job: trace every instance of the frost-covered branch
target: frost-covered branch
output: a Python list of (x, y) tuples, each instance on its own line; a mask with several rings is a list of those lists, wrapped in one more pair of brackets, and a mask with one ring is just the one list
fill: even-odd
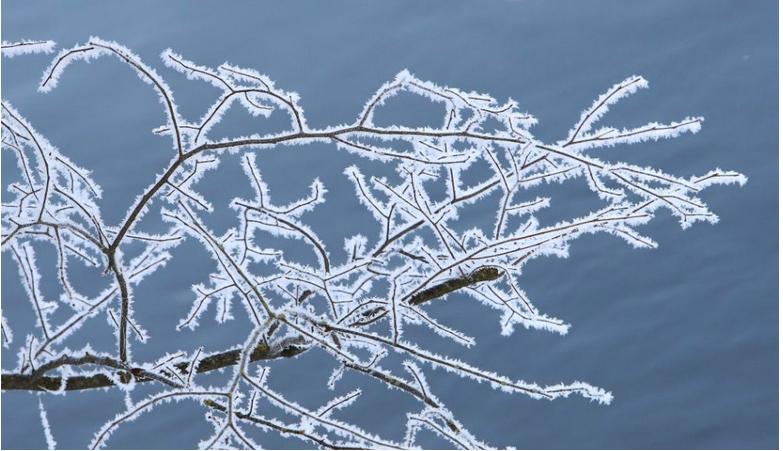
[[(429, 309), (449, 297), (469, 298), (500, 312), (500, 334), (509, 335), (519, 326), (566, 334), (570, 325), (539, 311), (522, 288), (521, 269), (540, 256), (567, 256), (571, 240), (604, 231), (642, 249), (658, 245), (639, 231), (661, 208), (670, 212), (684, 228), (718, 218), (697, 195), (712, 184), (745, 183), (743, 174), (715, 169), (699, 176), (683, 177), (654, 168), (603, 160), (595, 149), (697, 133), (703, 120), (692, 116), (668, 124), (652, 122), (630, 129), (596, 127), (610, 106), (648, 84), (635, 75), (612, 87), (591, 105), (561, 142), (539, 142), (529, 130), (537, 121), (512, 100), (501, 102), (489, 95), (438, 85), (403, 71), (372, 94), (353, 123), (318, 129), (310, 127), (297, 94), (278, 88), (270, 78), (252, 69), (225, 64), (215, 68), (203, 66), (167, 49), (161, 56), (165, 66), (218, 90), (215, 102), (196, 118), (182, 117), (165, 78), (126, 47), (94, 37), (85, 44), (62, 50), (43, 74), (39, 91), (48, 92), (64, 81), (65, 69), (73, 63), (112, 55), (157, 92), (166, 120), (152, 132), (171, 137), (171, 158), (153, 182), (135, 197), (119, 224), (106, 223), (97, 204), (103, 193), (90, 174), (48, 141), (7, 101), (2, 104), (2, 149), (15, 157), (19, 176), (7, 185), (2, 207), (2, 248), (15, 264), (37, 324), (24, 340), (14, 340), (14, 322), (3, 316), (3, 346), (18, 353), (18, 365), (2, 372), (2, 389), (56, 392), (113, 387), (126, 393), (126, 406), (96, 434), (92, 447), (106, 446), (111, 432), (166, 401), (193, 400), (204, 410), (212, 431), (199, 446), (257, 448), (251, 428), (298, 438), (313, 446), (338, 449), (415, 448), (419, 431), (426, 429), (463, 449), (487, 448), (437, 397), (438, 386), (429, 387), (426, 368), (440, 369), (504, 391), (549, 400), (576, 394), (608, 405), (612, 393), (584, 382), (544, 385), (488, 370), (430, 350), (428, 343), (411, 341), (409, 329), (427, 330), (434, 336), (469, 348), (483, 338), (470, 336)], [(155, 308), (133, 300), (147, 276), (179, 264), (170, 251), (187, 240), (199, 244), (214, 266), (192, 289), (192, 304), (171, 330), (197, 329), (210, 310), (220, 325), (244, 315), (251, 326), (239, 334), (243, 337), (227, 350), (205, 351), (208, 339), (193, 353), (172, 349), (155, 361), (139, 361), (131, 350), (150, 341), (136, 308)], [(384, 164), (394, 172), (373, 172), (365, 162), (343, 169), (355, 192), (339, 192), (320, 179), (304, 182), (292, 177), (290, 189), (306, 188), (309, 194), (287, 205), (274, 204), (264, 157), (282, 147), (315, 143), (329, 144), (362, 160)], [(338, 417), (363, 394), (359, 389), (342, 390), (341, 378), (348, 371), (398, 390), (418, 403), (402, 420), (407, 424), (405, 436), (386, 439)], [(262, 360), (271, 365), (311, 352), (332, 357), (336, 367), (324, 387), (341, 391), (323, 406), (305, 405), (266, 384), (273, 369), (253, 364)], [(234, 224), (223, 232), (210, 228), (214, 200), (199, 184), (210, 173), (220, 176), (221, 164), (241, 167), (251, 196), (230, 200)], [(333, 196), (354, 200), (375, 220), (375, 229), (342, 238), (344, 247), (335, 249), (325, 227), (309, 219), (310, 212), (330, 208)], [(603, 205), (557, 224), (540, 223), (536, 215), (543, 209), (557, 206), (558, 200), (540, 195), (546, 184), (578, 179)], [(399, 95), (416, 96), (443, 107), (437, 127), (378, 125), (375, 116)], [(234, 105), (262, 123), (279, 109), (288, 120), (282, 132), (215, 138), (212, 131)], [(94, 343), (116, 343), (116, 354), (69, 348), (71, 334), (81, 327), (92, 328), (101, 317), (114, 329), (112, 337), (93, 336)], [(73, 283), (75, 265), (103, 268), (112, 281), (98, 290), (84, 290), (86, 280)], [(3, 57), (54, 51), (50, 41), (2, 42)], [(53, 265), (58, 299), (42, 288), (42, 264)], [(227, 369), (229, 379), (220, 387), (205, 386), (204, 373)], [(308, 260), (285, 252), (288, 240), (297, 240), (312, 251)], [(468, 213), (474, 204), (491, 204), (496, 214), (478, 219)], [(57, 259), (50, 264), (35, 256), (49, 245)], [(142, 218), (160, 225), (156, 234), (141, 226)], [(133, 402), (136, 385), (154, 388)], [(286, 412), (286, 419), (274, 418), (272, 408)], [(40, 405), (47, 432), (49, 418)]]
[[(162, 372), (152, 366), (157, 372), (138, 367), (133, 368), (121, 362), (105, 357), (100, 358), (89, 354), (79, 357), (64, 355), (58, 359), (50, 361), (30, 374), (2, 374), (2, 390), (24, 390), (57, 392), (61, 390), (70, 391), (87, 390), (114, 386), (118, 384), (129, 384), (132, 376), (135, 383), (156, 381), (171, 386), (177, 384), (166, 378), (172, 376), (176, 381), (178, 376), (187, 376), (192, 373), (201, 374), (230, 367), (239, 364), (241, 349), (233, 349), (225, 352), (201, 356), (194, 367), (187, 362), (172, 363)], [(294, 357), (311, 348), (301, 346), (302, 339), (291, 339), (268, 345), (260, 344), (253, 348), (249, 358), (250, 362), (288, 358)], [(45, 374), (66, 366), (76, 367), (85, 365), (93, 365), (111, 368), (118, 371), (113, 375), (107, 372), (99, 372), (91, 375), (49, 376)]]

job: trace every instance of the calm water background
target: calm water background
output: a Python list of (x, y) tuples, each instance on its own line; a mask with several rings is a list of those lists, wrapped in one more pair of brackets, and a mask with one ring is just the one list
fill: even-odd
[[(525, 268), (521, 284), (540, 309), (574, 325), (566, 337), (520, 329), (507, 339), (500, 336), (497, 313), (454, 297), (453, 308), (432, 307), (443, 320), (463, 325), (480, 343), (470, 351), (443, 347), (454, 356), (510, 376), (544, 384), (583, 380), (613, 391), (616, 400), (608, 407), (577, 398), (548, 402), (504, 394), (440, 371), (426, 370), (435, 392), (473, 432), (493, 445), (527, 448), (776, 448), (778, 435), (778, 104), (777, 2), (686, 1), (500, 2), (269, 3), (253, 2), (131, 2), (3, 2), (2, 40), (53, 39), (61, 48), (84, 42), (92, 35), (118, 42), (132, 49), (171, 83), (183, 115), (195, 119), (212, 102), (217, 91), (164, 68), (157, 55), (169, 47), (202, 65), (215, 66), (227, 61), (264, 72), (285, 89), (298, 91), (312, 127), (352, 122), (371, 93), (405, 67), (422, 79), (515, 100), (541, 121), (532, 131), (545, 142), (560, 140), (595, 97), (633, 73), (645, 76), (652, 87), (620, 102), (601, 123), (629, 127), (655, 120), (666, 122), (697, 114), (707, 117), (702, 132), (672, 140), (600, 151), (602, 158), (654, 166), (683, 176), (718, 168), (738, 170), (750, 178), (746, 187), (713, 187), (701, 196), (722, 219), (715, 227), (701, 224), (684, 231), (663, 210), (642, 232), (660, 242), (657, 250), (634, 250), (616, 238), (592, 235), (573, 243), (570, 259), (537, 260)], [(50, 57), (35, 55), (2, 61), (2, 95), (74, 161), (91, 169), (105, 190), (104, 219), (119, 222), (129, 205), (170, 158), (169, 142), (148, 133), (164, 119), (154, 93), (125, 67), (110, 58), (71, 67), (53, 94), (41, 95), (34, 90)], [(258, 164), (280, 204), (304, 196), (312, 179), (319, 175), (331, 192), (329, 203), (309, 216), (337, 256), (344, 237), (359, 233), (376, 234), (366, 213), (354, 200), (341, 169), (358, 160), (329, 146), (265, 150)], [(174, 324), (189, 310), (189, 285), (200, 281), (212, 269), (208, 258), (193, 244), (177, 248), (171, 268), (190, 264), (186, 271), (165, 271), (149, 279), (136, 297), (137, 318), (154, 336), (150, 344), (134, 346), (134, 357), (151, 360), (170, 349), (223, 349), (238, 340), (229, 333), (247, 326), (241, 321), (222, 329), (205, 317), (201, 330), (170, 335)], [(114, 435), (109, 447), (192, 447), (208, 433), (200, 410), (180, 405), (161, 408)], [(43, 398), (59, 446), (84, 448), (98, 427), (121, 408), (122, 397), (100, 392)], [(337, 387), (342, 393), (360, 385), (369, 389), (365, 399), (342, 416), (390, 438), (401, 438), (406, 400), (359, 378), (347, 378)], [(276, 365), (271, 385), (313, 408), (324, 400), (321, 388), (332, 366), (321, 354)], [(2, 448), (38, 448), (44, 446), (34, 394), (2, 393)], [(10, 257), (2, 255), (2, 303), (4, 315), (16, 322), (15, 339), (22, 340), (34, 321)], [(582, 182), (546, 188), (534, 194), (553, 196), (554, 206), (541, 220), (550, 222), (590, 210), (592, 197)], [(216, 202), (247, 193), (246, 182), (234, 183), (237, 163), (226, 159), (221, 173), (203, 183)], [(257, 125), (236, 112), (212, 136), (254, 132)], [(414, 125), (424, 119), (427, 107), (404, 108), (402, 104), (390, 109), (393, 120)], [(113, 346), (102, 318), (75, 339)], [(264, 447), (295, 447), (303, 443), (260, 436)], [(13, 159), (2, 155), (2, 177), (15, 177)], [(218, 214), (209, 224), (217, 229), (232, 225), (232, 217)], [(2, 352), (3, 369), (15, 366), (16, 355)], [(424, 435), (426, 447), (448, 446), (432, 435)], [(40, 254), (42, 267), (53, 255)]]

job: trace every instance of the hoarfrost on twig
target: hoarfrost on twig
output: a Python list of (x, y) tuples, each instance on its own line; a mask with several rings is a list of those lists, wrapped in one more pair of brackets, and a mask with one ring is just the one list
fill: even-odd
[[(161, 76), (126, 47), (93, 37), (85, 44), (62, 50), (43, 74), (40, 91), (55, 89), (69, 64), (113, 55), (156, 91), (168, 119), (153, 132), (171, 137), (171, 159), (152, 184), (136, 197), (120, 224), (106, 224), (97, 202), (103, 194), (88, 170), (72, 162), (5, 100), (2, 105), (2, 148), (15, 156), (20, 177), (6, 187), (10, 194), (2, 209), (2, 250), (13, 258), (37, 322), (35, 331), (22, 342), (14, 341), (8, 319), (2, 318), (3, 346), (18, 352), (18, 367), (3, 373), (3, 389), (46, 390), (53, 392), (119, 386), (126, 390), (126, 407), (97, 432), (91, 447), (103, 447), (115, 429), (164, 403), (189, 399), (205, 409), (212, 432), (199, 446), (257, 448), (253, 428), (303, 440), (307, 445), (328, 448), (409, 448), (417, 446), (418, 432), (424, 428), (465, 449), (487, 448), (437, 398), (438, 387), (427, 383), (428, 368), (445, 370), (504, 391), (549, 400), (574, 394), (608, 405), (613, 394), (584, 382), (540, 385), (483, 369), (409, 341), (411, 328), (427, 329), (436, 336), (470, 348), (478, 341), (430, 310), (432, 303), (448, 304), (453, 296), (469, 297), (500, 312), (500, 334), (511, 335), (517, 325), (566, 335), (569, 325), (538, 310), (522, 288), (521, 269), (542, 255), (567, 256), (570, 242), (584, 235), (605, 232), (643, 249), (657, 244), (638, 230), (663, 207), (686, 228), (700, 221), (716, 223), (717, 217), (697, 195), (712, 184), (745, 183), (744, 175), (715, 168), (702, 176), (681, 177), (653, 168), (603, 161), (594, 149), (696, 133), (704, 119), (692, 116), (666, 124), (654, 122), (631, 129), (596, 127), (610, 106), (648, 84), (642, 77), (632, 76), (609, 89), (587, 109), (562, 141), (549, 144), (536, 140), (530, 130), (537, 121), (511, 100), (500, 102), (489, 95), (438, 85), (402, 71), (370, 97), (352, 124), (310, 129), (296, 93), (283, 90), (259, 71), (227, 64), (210, 69), (168, 50), (161, 54), (165, 66), (218, 89), (217, 99), (200, 117), (189, 120), (179, 114), (172, 91)], [(177, 263), (171, 250), (188, 239), (200, 244), (212, 260), (212, 274), (192, 287), (193, 305), (171, 329), (198, 328), (205, 312), (213, 308), (220, 325), (245, 315), (253, 326), (233, 348), (220, 352), (172, 350), (151, 363), (135, 360), (129, 335), (143, 344), (150, 339), (134, 310), (153, 306), (134, 302), (134, 292), (147, 277)], [(330, 249), (321, 224), (310, 222), (308, 212), (329, 208), (330, 200), (347, 193), (334, 192), (321, 180), (290, 179), (291, 186), (308, 185), (308, 196), (281, 206), (264, 180), (263, 150), (325, 141), (360, 158), (394, 165), (394, 176), (375, 174), (354, 164), (343, 170), (357, 201), (375, 221), (375, 229), (342, 238), (343, 249)], [(339, 418), (343, 410), (362, 401), (362, 391), (339, 386), (346, 371), (367, 377), (414, 399), (419, 406), (408, 413), (405, 436), (397, 440), (382, 437)], [(270, 368), (251, 363), (293, 358), (318, 348), (336, 362), (326, 387), (339, 392), (327, 404), (307, 406), (268, 386)], [(216, 210), (198, 182), (210, 171), (219, 171), (222, 165), (240, 165), (253, 196), (230, 201), (236, 221), (226, 232), (216, 233), (205, 219)], [(540, 223), (535, 214), (558, 203), (531, 191), (543, 183), (558, 183), (577, 178), (603, 202), (596, 210), (553, 224)], [(416, 95), (443, 108), (439, 127), (378, 126), (373, 119), (394, 95)], [(260, 121), (282, 109), (289, 126), (273, 134), (216, 138), (210, 134), (234, 103)], [(117, 355), (67, 348), (72, 332), (102, 316), (112, 326)], [(113, 282), (96, 296), (83, 293), (71, 281), (73, 263), (102, 268)], [(37, 250), (48, 245), (55, 250), (59, 300), (43, 294)], [(50, 40), (2, 43), (3, 57), (54, 51)], [(495, 213), (480, 226), (465, 212), (476, 203), (494, 203)], [(203, 386), (201, 373), (233, 368), (224, 387)], [(288, 240), (297, 240), (312, 250), (313, 260), (302, 261), (283, 251)], [(141, 383), (157, 383), (163, 388), (133, 403), (130, 393)], [(164, 233), (151, 233), (138, 226), (143, 216), (162, 223)], [(488, 170), (486, 178), (467, 184), (463, 176), (477, 166)], [(48, 446), (55, 446), (42, 401), (38, 402)], [(270, 407), (285, 411), (287, 419), (276, 419)], [(124, 257), (131, 243), (142, 251)]]

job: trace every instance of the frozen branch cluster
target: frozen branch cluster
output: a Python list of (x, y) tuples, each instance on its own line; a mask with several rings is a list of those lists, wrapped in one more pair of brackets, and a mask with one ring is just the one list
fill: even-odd
[[(603, 161), (589, 153), (598, 148), (674, 137), (699, 130), (703, 118), (691, 117), (667, 124), (651, 123), (630, 130), (596, 126), (610, 105), (648, 85), (636, 75), (612, 87), (587, 108), (564, 140), (549, 145), (536, 140), (529, 131), (536, 119), (520, 111), (515, 101), (499, 102), (488, 95), (440, 86), (403, 71), (373, 94), (352, 124), (322, 129), (309, 128), (296, 93), (284, 91), (259, 72), (226, 64), (215, 68), (203, 67), (167, 49), (161, 56), (166, 66), (192, 79), (212, 84), (221, 94), (201, 117), (191, 121), (179, 115), (172, 91), (160, 75), (124, 46), (92, 37), (86, 44), (60, 51), (42, 77), (40, 91), (55, 89), (68, 64), (113, 55), (156, 91), (168, 120), (153, 132), (171, 138), (171, 160), (152, 185), (137, 197), (119, 224), (106, 224), (97, 205), (102, 192), (87, 170), (77, 165), (45, 139), (11, 104), (2, 103), (2, 149), (15, 154), (21, 179), (5, 187), (11, 194), (2, 206), (2, 250), (14, 258), (38, 327), (26, 337), (15, 337), (4, 315), (2, 324), (3, 346), (18, 351), (18, 367), (3, 372), (2, 388), (56, 392), (114, 386), (127, 391), (125, 408), (96, 433), (91, 447), (103, 447), (114, 430), (165, 402), (190, 400), (203, 407), (212, 430), (199, 445), (206, 448), (258, 448), (256, 428), (302, 439), (309, 445), (327, 448), (408, 448), (417, 446), (417, 434), (425, 428), (463, 448), (486, 448), (440, 401), (427, 383), (425, 368), (443, 369), (505, 391), (549, 400), (574, 394), (609, 404), (611, 393), (583, 382), (545, 386), (493, 373), (429, 350), (405, 337), (411, 327), (426, 328), (445, 339), (470, 348), (476, 340), (430, 314), (428, 307), (460, 292), (497, 311), (503, 336), (521, 327), (566, 334), (569, 325), (536, 309), (518, 283), (523, 266), (540, 256), (567, 256), (569, 243), (585, 234), (607, 232), (637, 247), (656, 247), (656, 242), (637, 231), (661, 208), (670, 211), (685, 229), (699, 221), (718, 221), (697, 195), (712, 184), (745, 183), (743, 175), (718, 169), (686, 179), (651, 168)], [(193, 288), (193, 305), (172, 328), (197, 328), (211, 306), (219, 324), (245, 315), (252, 324), (237, 347), (221, 353), (172, 351), (149, 363), (133, 359), (130, 337), (146, 342), (145, 326), (135, 319), (134, 292), (147, 276), (161, 270), (171, 258), (170, 250), (186, 240), (197, 240), (213, 259), (214, 273)], [(361, 158), (381, 161), (396, 168), (395, 178), (366, 174), (357, 165), (344, 169), (358, 199), (377, 221), (377, 230), (344, 239), (344, 249), (328, 249), (315, 224), (307, 224), (307, 212), (328, 207), (329, 188), (317, 179), (309, 182), (309, 195), (288, 205), (278, 205), (263, 178), (264, 154), (279, 146), (303, 145), (314, 142), (330, 143)], [(383, 438), (339, 418), (339, 412), (361, 396), (361, 390), (343, 391), (338, 381), (348, 371), (379, 381), (418, 402), (418, 409), (408, 413), (405, 437)], [(301, 405), (269, 387), (270, 367), (250, 362), (294, 357), (313, 350), (330, 355), (335, 371), (325, 385), (339, 393), (324, 406)], [(197, 182), (218, 165), (240, 163), (253, 196), (231, 200), (236, 225), (221, 234), (210, 229), (205, 219), (214, 209)], [(529, 194), (532, 187), (579, 178), (604, 204), (591, 214), (554, 224), (539, 224), (535, 213), (550, 206), (550, 199)], [(373, 119), (389, 99), (404, 91), (442, 106), (443, 119), (438, 127), (379, 126)], [(213, 140), (209, 133), (232, 105), (264, 119), (279, 109), (289, 118), (289, 129), (280, 133)], [(69, 348), (69, 334), (96, 321), (108, 321), (114, 328), (115, 353)], [(99, 266), (112, 278), (111, 286), (96, 296), (81, 293), (70, 280), (73, 265)], [(55, 250), (60, 299), (43, 297), (37, 249), (47, 244)], [(311, 247), (317, 265), (291, 259), (278, 247), (293, 238)], [(53, 42), (3, 43), (3, 56), (53, 50)], [(496, 203), (495, 214), (480, 225), (463, 213), (470, 204)], [(220, 368), (231, 369), (225, 386), (202, 386), (201, 374)], [(161, 219), (165, 232), (152, 235), (137, 226), (144, 215)], [(477, 166), (488, 169), (486, 179), (468, 185), (462, 176)], [(160, 385), (162, 391), (136, 396), (133, 390), (141, 381)], [(132, 258), (123, 256), (130, 242), (144, 250)], [(48, 443), (54, 443), (42, 403), (42, 418)], [(274, 418), (270, 406), (288, 413), (285, 420)]]

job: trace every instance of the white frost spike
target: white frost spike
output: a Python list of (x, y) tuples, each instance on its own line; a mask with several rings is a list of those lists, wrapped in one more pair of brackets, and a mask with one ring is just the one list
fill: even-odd
[(2, 56), (10, 58), (21, 55), (39, 53), (52, 53), (56, 44), (54, 41), (49, 40), (47, 41), (24, 41), (14, 42), (2, 41)]
[(42, 426), (43, 426), (45, 439), (46, 439), (47, 449), (54, 450), (57, 444), (52, 434), (51, 429), (43, 403), (39, 396), (39, 410), (41, 422)]

